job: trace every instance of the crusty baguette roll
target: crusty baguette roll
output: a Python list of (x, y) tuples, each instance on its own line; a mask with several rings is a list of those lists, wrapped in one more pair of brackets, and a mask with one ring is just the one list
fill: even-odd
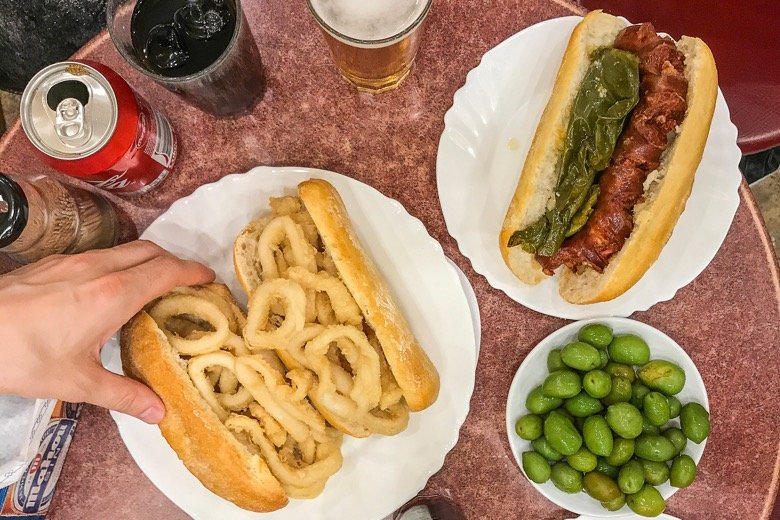
[[(167, 411), (159, 426), (162, 434), (190, 472), (212, 491), (246, 510), (261, 512), (273, 511), (287, 504), (287, 495), (277, 479), (272, 474), (262, 456), (251, 452), (226, 428), (192, 383), (177, 352), (149, 314), (142, 310), (121, 331), (121, 348), (122, 362), (125, 373), (150, 386), (161, 398)], [(226, 287), (212, 283), (207, 288), (220, 293), (238, 309)]]
[[(603, 274), (587, 267), (576, 274), (567, 268), (562, 269), (558, 289), (563, 298), (572, 303), (584, 304), (610, 300), (624, 293), (640, 279), (658, 257), (669, 238), (690, 194), (695, 173), (702, 156), (714, 110), (717, 93), (717, 74), (712, 53), (701, 39), (684, 36), (676, 44), (685, 57), (685, 74), (689, 83), (687, 98), (688, 107), (684, 121), (662, 157), (660, 167), (649, 175), (644, 185), (644, 200), (634, 207), (634, 228), (621, 250), (611, 257)], [(508, 267), (523, 283), (536, 284), (546, 278), (533, 254), (526, 252), (520, 246), (508, 247), (508, 242), (513, 232), (526, 227), (537, 220), (554, 201), (558, 160), (562, 153), (571, 107), (589, 65), (589, 55), (599, 47), (611, 46), (617, 35), (627, 24), (618, 18), (600, 11), (592, 11), (576, 26), (568, 43), (550, 98), (541, 118), (525, 162), (499, 236), (499, 248)]]
[(310, 215), (346, 286), (361, 309), (366, 320), (375, 333), (383, 352), (411, 410), (420, 411), (431, 405), (437, 399), (439, 388), (439, 376), (436, 369), (415, 337), (399, 307), (395, 302), (383, 277), (361, 245), (355, 233), (343, 202), (335, 188), (324, 180), (313, 179), (301, 183), (298, 188), (299, 195)]
[(152, 302), (123, 328), (121, 339), (123, 366), (127, 374), (145, 383), (158, 393), (166, 406), (166, 414), (160, 425), (163, 435), (185, 465), (207, 488), (245, 509), (262, 512), (275, 510), (285, 505), (288, 498), (314, 498), (321, 493), (330, 477), (342, 467), (341, 434), (326, 424), (325, 420), (298, 390), (298, 383), (305, 384), (304, 379), (288, 372), (273, 351), (250, 352), (241, 334), (247, 320), (225, 285), (210, 284), (203, 286), (178, 288)]
[[(437, 399), (439, 387), (438, 372), (413, 334), (401, 311), (395, 302), (381, 274), (360, 244), (341, 198), (335, 188), (328, 182), (318, 179), (313, 179), (299, 183), (298, 194), (313, 222), (343, 282), (360, 308), (366, 321), (373, 330), (380, 344), (385, 357), (411, 411), (418, 411), (428, 407)], [(258, 239), (269, 219), (260, 218), (247, 225), (238, 236), (234, 245), (234, 265), (237, 278), (247, 294), (251, 295), (261, 282), (261, 271), (254, 254)], [(362, 426), (344, 421), (318, 406), (328, 421), (342, 431), (351, 435), (362, 437), (368, 434)], [(283, 353), (279, 352), (280, 357), (287, 363)]]

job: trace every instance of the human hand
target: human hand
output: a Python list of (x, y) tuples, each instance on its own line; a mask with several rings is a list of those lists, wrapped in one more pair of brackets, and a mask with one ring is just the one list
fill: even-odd
[(147, 303), (177, 286), (207, 283), (214, 279), (214, 272), (197, 262), (181, 260), (151, 242), (136, 241), (109, 249), (68, 256), (52, 256), (0, 277), (0, 327), (3, 337), (0, 343), (0, 359), (4, 368), (0, 383), (0, 392), (34, 398), (54, 398), (72, 402), (86, 402), (132, 415), (148, 423), (158, 423), (164, 416), (164, 405), (155, 393), (140, 382), (113, 373), (103, 368), (100, 361), (100, 348), (113, 334)]

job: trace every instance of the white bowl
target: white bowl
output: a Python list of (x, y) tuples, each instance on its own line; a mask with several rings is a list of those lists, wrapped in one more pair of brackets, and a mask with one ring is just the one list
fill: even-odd
[[(577, 334), (581, 327), (590, 323), (602, 323), (611, 327), (614, 334), (632, 333), (641, 337), (650, 345), (651, 359), (662, 359), (677, 363), (686, 373), (685, 387), (676, 397), (684, 404), (697, 401), (709, 411), (707, 393), (701, 376), (692, 360), (678, 344), (664, 333), (646, 324), (631, 319), (611, 317), (582, 320), (565, 326), (546, 337), (530, 352), (518, 369), (510, 387), (506, 410), (506, 425), (509, 444), (518, 466), (522, 469), (521, 456), (523, 452), (532, 450), (531, 443), (515, 434), (515, 423), (518, 418), (529, 413), (525, 406), (526, 397), (532, 389), (542, 384), (548, 373), (546, 362), (548, 353), (577, 339)], [(579, 514), (600, 517), (622, 517), (634, 515), (627, 505), (615, 512), (607, 511), (594, 499), (584, 493), (568, 494), (556, 488), (551, 481), (538, 484), (528, 481), (543, 495), (558, 506)], [(706, 444), (706, 439), (699, 445), (689, 440), (684, 451), (698, 464)], [(666, 500), (679, 490), (671, 486), (668, 482), (656, 487)], [(671, 424), (679, 427), (679, 418), (671, 420)]]

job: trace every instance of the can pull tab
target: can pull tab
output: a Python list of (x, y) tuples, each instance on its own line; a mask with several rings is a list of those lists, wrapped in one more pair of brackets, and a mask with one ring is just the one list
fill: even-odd
[(58, 136), (63, 143), (71, 143), (75, 144), (74, 141), (80, 141), (87, 134), (85, 120), (84, 107), (78, 99), (68, 98), (63, 100), (57, 105), (55, 119), (55, 128)]
[(47, 95), (46, 102), (55, 113), (54, 122), (56, 135), (63, 144), (75, 146), (84, 144), (91, 137), (91, 127), (86, 112), (86, 106), (89, 102), (90, 98), (89, 90), (82, 82), (74, 80), (68, 80), (52, 86)]

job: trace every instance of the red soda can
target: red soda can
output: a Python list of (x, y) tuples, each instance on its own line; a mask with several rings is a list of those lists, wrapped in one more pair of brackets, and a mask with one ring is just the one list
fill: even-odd
[(177, 143), (170, 124), (164, 115), (153, 109), (143, 98), (136, 94), (122, 77), (107, 66), (92, 61), (69, 61), (53, 64), (43, 69), (30, 80), (22, 96), (20, 111), (22, 126), (27, 137), (41, 154), (44, 161), (56, 170), (94, 185), (99, 188), (124, 195), (135, 195), (147, 192), (159, 184), (169, 175), (176, 159)]

